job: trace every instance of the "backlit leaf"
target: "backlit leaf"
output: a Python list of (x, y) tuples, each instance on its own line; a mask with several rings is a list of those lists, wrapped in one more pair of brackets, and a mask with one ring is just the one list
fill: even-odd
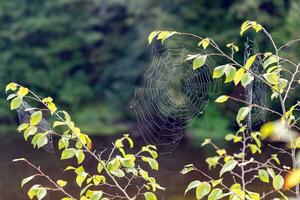
[(230, 171), (234, 169), (238, 162), (234, 160), (231, 160), (229, 161), (223, 165), (223, 166), (220, 172), (220, 176), (221, 176), (226, 172)]
[(262, 169), (258, 171), (258, 174), (259, 178), (262, 182), (269, 183), (269, 175), (267, 171), (263, 169)]
[(215, 101), (217, 103), (223, 103), (227, 101), (229, 97), (226, 95), (221, 95), (223, 96), (219, 96)]
[(197, 185), (196, 192), (196, 197), (197, 199), (201, 199), (207, 195), (208, 195), (211, 190), (211, 186), (210, 184), (206, 182), (202, 182), (198, 187)]
[(207, 56), (205, 55), (200, 56), (196, 57), (193, 61), (193, 70), (195, 70), (201, 67), (205, 64)]
[(22, 97), (18, 96), (13, 99), (12, 100), (10, 104), (10, 106), (11, 110), (15, 110), (15, 109), (19, 108), (22, 102)]

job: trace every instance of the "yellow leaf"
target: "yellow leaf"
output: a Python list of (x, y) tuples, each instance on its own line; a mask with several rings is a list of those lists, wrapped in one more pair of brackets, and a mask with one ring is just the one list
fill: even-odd
[(235, 45), (233, 44), (235, 43), (229, 43), (225, 46), (229, 48), (230, 48), (236, 52), (240, 51), (239, 50), (239, 47)]
[(17, 84), (13, 82), (12, 82), (8, 84), (7, 85), (5, 90), (6, 92), (10, 90), (15, 91), (17, 88)]
[(234, 84), (237, 85), (241, 80), (245, 72), (245, 69), (243, 68), (241, 68), (238, 70), (237, 71), (234, 78)]
[(204, 48), (202, 49), (206, 49), (208, 47), (209, 43), (209, 38), (205, 38), (198, 43), (198, 48), (200, 45)]
[(59, 185), (61, 187), (63, 187), (67, 185), (67, 182), (63, 180), (59, 180), (56, 182), (58, 186)]
[(28, 88), (20, 86), (22, 87), (19, 88), (18, 95), (22, 97), (23, 97), (27, 95), (29, 91)]
[(254, 21), (248, 21), (248, 20), (244, 22), (241, 26), (240, 35), (242, 36), (244, 32), (248, 30), (249, 28), (253, 28), (256, 32), (258, 32), (264, 28), (261, 26), (261, 25)]
[(256, 55), (254, 55), (250, 57), (247, 61), (244, 67), (244, 68), (248, 70), (252, 65), (256, 58)]
[(219, 149), (215, 152), (220, 156), (222, 156), (226, 154), (226, 150), (224, 149)]
[(148, 43), (151, 44), (153, 39), (159, 34), (159, 31), (154, 31), (150, 33), (148, 37)]
[(222, 103), (227, 101), (229, 97), (225, 95), (222, 95), (218, 97), (215, 101), (217, 103)]

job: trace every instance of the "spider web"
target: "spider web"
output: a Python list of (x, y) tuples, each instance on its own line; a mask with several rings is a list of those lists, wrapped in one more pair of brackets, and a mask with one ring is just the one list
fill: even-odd
[[(259, 106), (263, 108), (260, 108), (256, 107), (252, 107), (251, 113), (248, 115), (247, 120), (247, 126), (248, 132), (250, 132), (258, 125), (265, 122), (266, 114), (266, 110), (262, 107), (266, 107), (265, 103), (267, 102), (267, 85), (261, 80), (256, 77), (254, 77), (254, 81), (251, 83), (246, 87), (244, 97), (248, 104), (254, 104), (259, 105)], [(259, 53), (259, 50), (255, 41), (249, 40), (247, 37), (247, 42), (245, 43), (244, 58), (244, 63), (248, 60), (250, 56), (257, 54), (257, 58), (256, 60), (251, 67), (252, 72), (259, 76), (263, 70), (262, 64), (260, 63), (263, 63), (262, 59)]]
[(184, 129), (192, 119), (202, 113), (203, 109), (207, 106), (209, 100), (219, 92), (221, 84), (219, 82), (212, 79), (212, 74), (214, 62), (208, 57), (205, 65), (196, 70), (192, 70), (192, 61), (186, 61), (187, 56), (191, 54), (201, 53), (189, 50), (182, 45), (165, 48), (154, 52), (151, 65), (147, 68), (146, 72), (142, 75), (140, 85), (136, 88), (134, 98), (132, 102), (132, 107), (136, 113), (138, 128), (138, 132), (143, 135), (144, 139), (148, 142), (153, 144), (171, 147), (175, 147), (183, 137)]
[[(30, 122), (30, 116), (34, 113), (36, 109), (30, 106), (27, 102), (23, 101), (19, 108), (18, 107), (17, 112), (19, 120), (19, 124), (28, 123)], [(37, 127), (38, 131), (39, 132), (43, 133), (47, 131), (52, 131), (51, 125), (49, 123), (46, 119), (42, 118), (42, 119), (36, 127)], [(53, 153), (54, 155), (53, 140), (52, 136), (51, 132), (47, 134), (48, 142), (44, 147), (43, 145), (43, 149), (50, 153)]]

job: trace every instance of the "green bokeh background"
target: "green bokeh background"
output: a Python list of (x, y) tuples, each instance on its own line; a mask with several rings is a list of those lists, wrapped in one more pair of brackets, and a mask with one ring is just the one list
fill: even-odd
[[(276, 41), (281, 44), (288, 40), (299, 37), (300, 27), (299, 6), (296, 1), (288, 0), (251, 0), (247, 1), (235, 0), (140, 0), (2, 0), (0, 4), (0, 86), (2, 91), (7, 83), (13, 81), (23, 84), (43, 96), (52, 96), (59, 106), (69, 111), (75, 120), (84, 131), (93, 134), (115, 134), (126, 130), (136, 122), (134, 114), (129, 108), (139, 76), (150, 63), (150, 49), (147, 43), (147, 36), (153, 30), (158, 29), (184, 31), (214, 38), (221, 46), (233, 41), (237, 42), (241, 40), (238, 34), (241, 23), (248, 19), (258, 21), (274, 35)], [(192, 123), (191, 133), (201, 138), (212, 134), (222, 137), (225, 132), (219, 131), (230, 129), (234, 116), (232, 112), (228, 111), (223, 115), (226, 108), (221, 108), (214, 105), (205, 115), (207, 119), (201, 122), (201, 117)], [(5, 134), (15, 129), (16, 115), (9, 110), (3, 92), (0, 99), (1, 103), (0, 112), (1, 134)], [(213, 128), (213, 118), (217, 118), (221, 125), (217, 130)], [(270, 45), (263, 40), (258, 40), (263, 49), (268, 49)], [(297, 53), (289, 54), (291, 58), (299, 57), (300, 51), (293, 51)]]

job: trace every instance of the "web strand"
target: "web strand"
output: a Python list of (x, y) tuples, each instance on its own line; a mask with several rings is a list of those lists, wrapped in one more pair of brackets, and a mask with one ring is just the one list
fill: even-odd
[(172, 47), (157, 51), (153, 55), (153, 59), (151, 64), (141, 78), (140, 85), (136, 88), (134, 98), (132, 102), (132, 107), (136, 113), (139, 133), (142, 134), (146, 141), (158, 145), (167, 146), (173, 148), (178, 144), (183, 136), (185, 128), (192, 119), (201, 114), (210, 99), (220, 92), (220, 83), (212, 79), (212, 72), (214, 65), (214, 61), (208, 59), (205, 65), (198, 69), (193, 71), (191, 61), (186, 61), (187, 55), (195, 53), (182, 46), (176, 48)]

